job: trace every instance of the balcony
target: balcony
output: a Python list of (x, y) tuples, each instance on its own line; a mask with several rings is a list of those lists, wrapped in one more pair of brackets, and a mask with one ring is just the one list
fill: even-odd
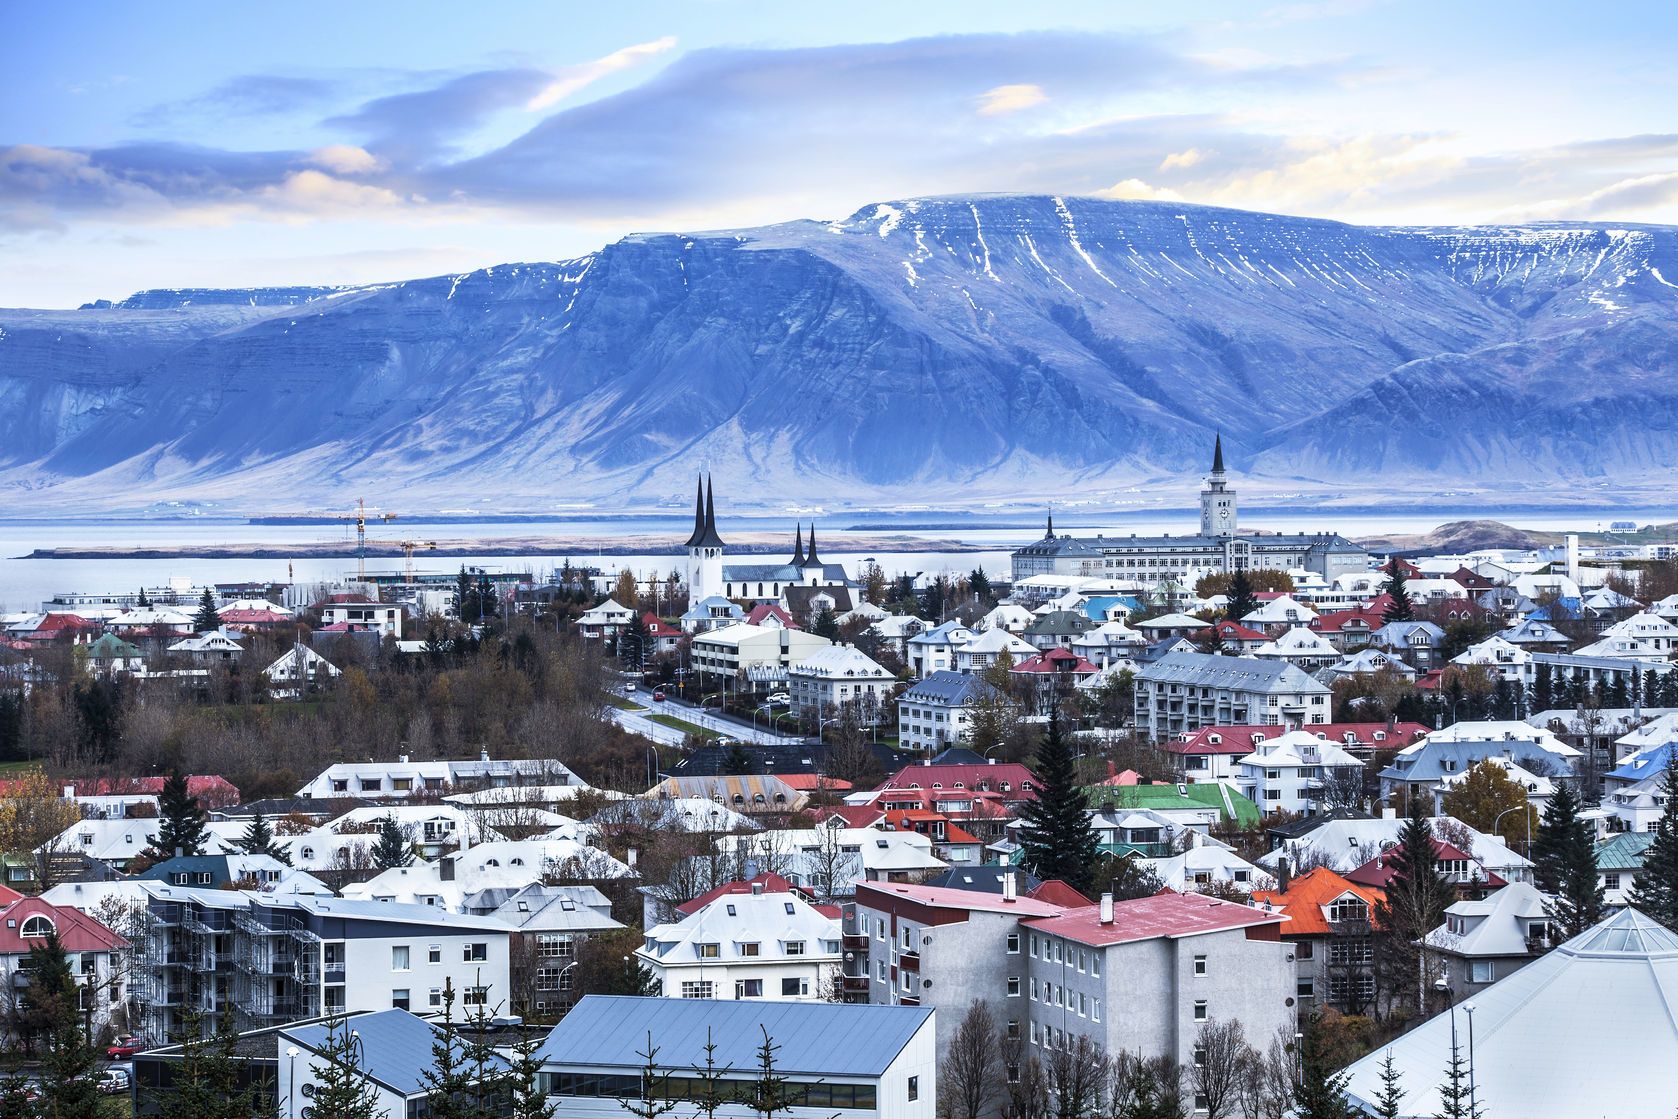
[(842, 936), (842, 945), (845, 951), (867, 951), (869, 946), (869, 939), (866, 933), (858, 933), (844, 932)]
[(921, 1001), (918, 997), (905, 995), (900, 995), (897, 1001), (900, 1006), (912, 1006), (917, 1007), (921, 1005)]
[(341, 963), (327, 963), (323, 969), (323, 982), (330, 984), (335, 983), (344, 983), (346, 979), (346, 972), (345, 965)]
[(868, 976), (848, 976), (842, 976), (842, 992), (846, 994), (868, 994), (870, 983)]
[(919, 952), (905, 951), (899, 954), (898, 966), (906, 971), (918, 973), (920, 969), (920, 956)]

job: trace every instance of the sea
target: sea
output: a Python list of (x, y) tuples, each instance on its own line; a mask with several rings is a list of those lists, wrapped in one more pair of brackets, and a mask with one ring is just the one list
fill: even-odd
[[(255, 524), (237, 518), (175, 517), (158, 519), (0, 520), (0, 612), (34, 610), (60, 592), (115, 593), (145, 587), (202, 585), (207, 582), (333, 582), (355, 574), (353, 526), (324, 523)], [(466, 565), (497, 571), (528, 571), (540, 579), (568, 563), (614, 572), (628, 568), (644, 578), (683, 568), (679, 547), (691, 528), (691, 516), (655, 514), (614, 516), (582, 514), (543, 519), (472, 519), (404, 520), (392, 525), (369, 525), (369, 538), (435, 540), (451, 545), (511, 538), (563, 537), (571, 546), (535, 555), (498, 555), (492, 547), (469, 555), (415, 556), (416, 572), (447, 573)], [(965, 573), (978, 568), (1006, 576), (1011, 550), (1042, 537), (1043, 523), (1012, 515), (949, 512), (863, 513), (826, 515), (819, 524), (821, 555), (854, 571), (864, 562), (877, 562), (889, 573)], [(1674, 509), (1523, 509), (1518, 512), (1449, 508), (1419, 511), (1412, 507), (1397, 511), (1241, 510), (1241, 528), (1286, 532), (1337, 532), (1350, 538), (1429, 531), (1445, 521), (1483, 518), (1540, 531), (1601, 531), (1617, 520), (1642, 524), (1678, 520)], [(1056, 531), (1084, 536), (1195, 532), (1198, 514), (1187, 508), (1113, 513), (1067, 513), (1057, 517)], [(36, 549), (114, 548), (128, 550), (168, 547), (209, 549), (242, 544), (267, 544), (279, 553), (273, 558), (25, 558)], [(722, 537), (784, 534), (791, 555), (794, 531), (789, 517), (718, 516)], [(611, 554), (624, 537), (666, 536), (675, 552), (655, 555)], [(285, 546), (342, 546), (348, 557), (284, 556)], [(374, 557), (367, 560), (368, 572), (401, 570), (401, 558)], [(937, 550), (952, 541), (972, 551)]]

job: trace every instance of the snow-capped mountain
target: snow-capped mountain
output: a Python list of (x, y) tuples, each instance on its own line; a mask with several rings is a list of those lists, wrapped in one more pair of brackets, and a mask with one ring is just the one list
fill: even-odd
[(1282, 486), (1528, 488), (1587, 482), (1670, 483), (1678, 444), (1678, 229), (1564, 224), (1490, 228), (1382, 228), (1183, 205), (1026, 196), (972, 196), (870, 204), (847, 219), (722, 232), (630, 236), (586, 258), (352, 289), (150, 292), (69, 312), (0, 311), (0, 483), (28, 508), (59, 501), (127, 504), (200, 497), (272, 508), (366, 492), (544, 508), (562, 500), (681, 496), (699, 467), (711, 467), (736, 499), (951, 500), (1086, 493), (1203, 471), (1213, 431), (1221, 429), (1232, 468)]

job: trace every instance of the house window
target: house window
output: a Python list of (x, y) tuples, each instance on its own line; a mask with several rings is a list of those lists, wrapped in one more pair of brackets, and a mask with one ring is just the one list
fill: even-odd
[(560, 985), (560, 976), (562, 969), (558, 967), (539, 967), (536, 973), (536, 989), (547, 991), (558, 990)]
[(681, 997), (685, 999), (709, 999), (713, 997), (714, 985), (712, 981), (684, 981), (681, 985)]
[(1208, 965), (1207, 955), (1197, 955), (1193, 957), (1193, 974), (1196, 976), (1203, 976), (1207, 975)]
[(1206, 1000), (1196, 1000), (1194, 1004), (1193, 1017), (1195, 1021), (1205, 1021), (1208, 1017), (1208, 1008)]
[(538, 934), (537, 941), (537, 953), (539, 957), (569, 957), (573, 955), (573, 946), (572, 939), (569, 935), (550, 933)]
[(1470, 981), (1477, 984), (1492, 983), (1495, 977), (1495, 972), (1493, 961), (1487, 960), (1475, 960), (1470, 962)]
[[(1020, 994), (1020, 978), (1016, 976), (1010, 976), (1007, 980), (1007, 993), (1008, 997), (1018, 997)], [(1034, 999), (1036, 990), (1035, 981), (1033, 981), (1032, 992)]]
[(480, 1006), (487, 1005), (488, 991), (487, 986), (464, 987), (462, 998), (462, 1006)]
[(410, 989), (394, 989), (392, 992), (391, 1004), (392, 1008), (406, 1010), (410, 1009)]
[(428, 1005), (434, 1008), (442, 1006), (443, 989), (439, 987), (430, 988)]
[(911, 1102), (918, 1100), (918, 1092), (919, 1076), (909, 1076), (907, 1082), (907, 1099)]
[(481, 942), (467, 944), (463, 946), (463, 962), (487, 962), (487, 943)]
[(433, 964), (440, 964), (441, 960), (441, 945), (431, 945), (428, 949), (428, 963)]
[(716, 943), (701, 943), (697, 945), (697, 953), (699, 958), (706, 959), (713, 959), (720, 958), (720, 945)]
[(405, 945), (392, 946), (392, 970), (398, 972), (410, 970), (410, 947)]
[(1617, 891), (1621, 888), (1620, 884), (1621, 880), (1620, 874), (1616, 872), (1613, 872), (1604, 874), (1604, 890)]
[(753, 998), (761, 998), (763, 994), (763, 982), (761, 978), (737, 980), (735, 986), (735, 995), (736, 999)]
[(781, 982), (781, 993), (783, 997), (804, 997), (809, 995), (809, 982), (807, 978), (795, 977), (784, 977)]
[(755, 957), (759, 955), (759, 943), (755, 942), (740, 943), (740, 955), (743, 957)]
[(1301, 999), (1314, 999), (1314, 979), (1301, 979), (1297, 982), (1296, 991), (1297, 997)]
[(805, 942), (801, 941), (790, 941), (786, 943), (786, 955), (791, 956), (800, 956), (805, 954)]
[(1018, 954), (1020, 950), (1020, 936), (1017, 932), (1008, 934), (1007, 939), (1007, 952), (1010, 954)]
[(54, 927), (50, 920), (40, 915), (34, 915), (25, 919), (20, 930), (21, 938), (46, 938), (54, 932)]
[(1312, 941), (1300, 941), (1295, 943), (1295, 954), (1296, 960), (1309, 960), (1313, 958), (1314, 954), (1314, 947)]

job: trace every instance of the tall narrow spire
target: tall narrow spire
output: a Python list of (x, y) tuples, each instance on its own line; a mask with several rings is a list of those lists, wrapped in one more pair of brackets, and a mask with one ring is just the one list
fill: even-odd
[(1054, 530), (1052, 514), (1052, 505), (1047, 516), (1046, 538), (1053, 538), (1055, 534)]
[(714, 507), (714, 489), (709, 477), (701, 477), (699, 489), (696, 499), (695, 528), (694, 532), (687, 542), (686, 548), (721, 548), (725, 546), (717, 531)]
[(802, 523), (798, 521), (795, 539), (795, 551), (792, 562), (793, 566), (797, 567), (802, 565), (804, 561), (804, 550), (802, 534)]
[(804, 566), (820, 566), (821, 562), (817, 555), (816, 532), (816, 525), (812, 522), (807, 553), (804, 562)]
[(1212, 472), (1214, 475), (1223, 474), (1225, 471), (1221, 441), (1221, 432), (1216, 435), (1215, 444), (1214, 457), (1212, 467)]
[(702, 474), (696, 481), (696, 498), (693, 530), (685, 545), (690, 548), (699, 546), (704, 534), (705, 527), (704, 512), (704, 479)]

